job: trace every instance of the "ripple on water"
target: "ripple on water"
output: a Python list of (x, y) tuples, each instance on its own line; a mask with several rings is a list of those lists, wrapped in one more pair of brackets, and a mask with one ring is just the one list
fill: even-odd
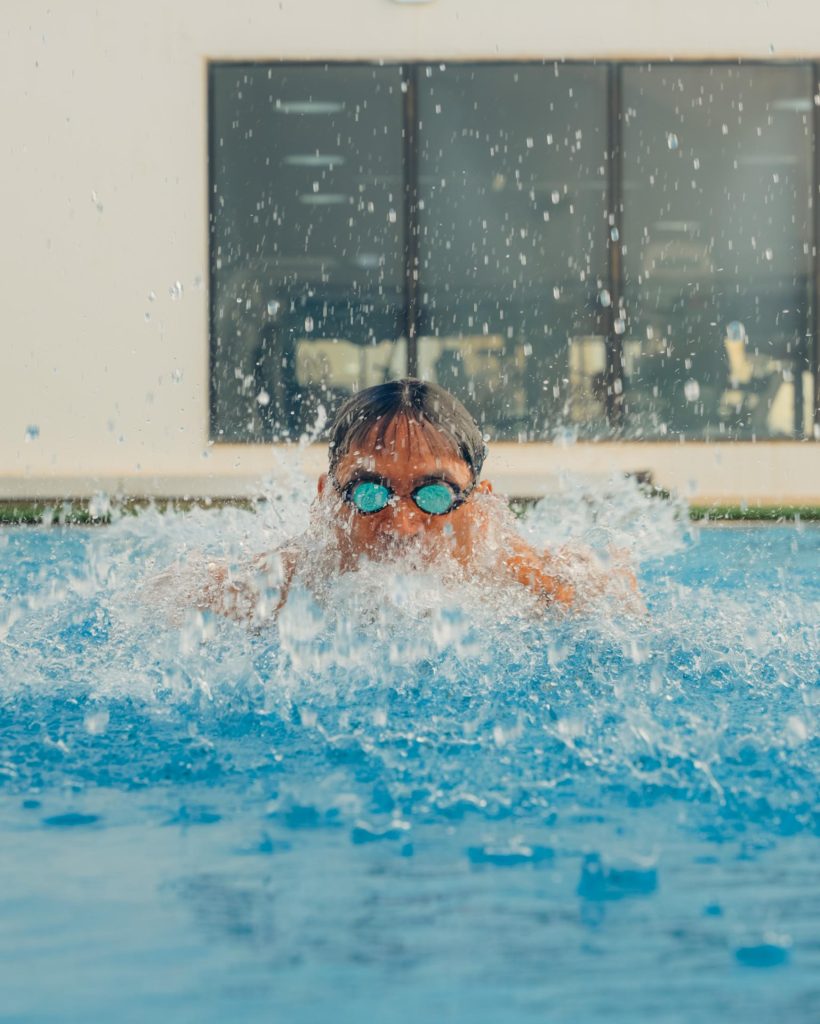
[[(726, 969), (788, 966), (796, 998), (807, 999), (820, 966), (814, 940), (816, 880), (808, 848), (820, 833), (819, 530), (687, 531), (667, 509), (633, 494), (596, 496), (578, 491), (577, 539), (619, 544), (644, 548), (641, 575), (651, 614), (641, 621), (605, 609), (564, 619), (521, 615), (510, 599), (379, 566), (329, 586), (320, 600), (304, 590), (278, 626), (252, 634), (233, 623), (152, 604), (142, 587), (145, 577), (193, 551), (240, 560), (244, 552), (267, 548), (296, 524), (234, 510), (185, 516), (148, 514), (93, 532), (13, 531), (0, 554), (0, 792), (16, 844), (40, 837), (15, 866), (15, 877), (58, 880), (73, 864), (38, 865), (58, 841), (86, 851), (102, 887), (150, 877), (151, 926), (134, 939), (136, 958), (151, 955), (166, 926), (180, 950), (201, 930), (203, 956), (225, 942), (268, 1000), (322, 989), (330, 963), (359, 971), (360, 990), (385, 997), (376, 950), (395, 949), (393, 985), (411, 968), (420, 988), (403, 990), (409, 1020), (431, 1014), (419, 993), (457, 986), (466, 1020), (550, 1020), (546, 1007), (570, 1007), (576, 1020), (609, 1020), (588, 982), (590, 963), (635, 1020), (656, 1019), (674, 981), (665, 965), (681, 964), (680, 1019), (720, 1020), (718, 1009), (778, 1008), (780, 995), (761, 970), (753, 1006), (725, 982)], [(534, 543), (573, 540), (571, 520), (551, 500), (522, 525)], [(191, 932), (173, 932), (165, 903), (169, 895), (192, 909)], [(14, 927), (43, 926), (48, 914), (33, 896)], [(86, 945), (105, 965), (108, 939)], [(46, 844), (38, 824), (65, 835)], [(201, 984), (222, 1012), (212, 981)]]

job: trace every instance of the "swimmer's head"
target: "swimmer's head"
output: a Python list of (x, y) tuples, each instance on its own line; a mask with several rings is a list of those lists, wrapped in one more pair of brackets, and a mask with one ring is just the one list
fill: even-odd
[(447, 391), (436, 384), (412, 378), (406, 378), (369, 387), (355, 394), (341, 406), (331, 426), (329, 444), (329, 473), (333, 473), (340, 460), (351, 451), (364, 448), (369, 451), (385, 445), (387, 436), (398, 418), (402, 418), (415, 425), (433, 449), (443, 451), (448, 449), (467, 464), (475, 480), (479, 477), (486, 454), (486, 446), (478, 424), (462, 403)]
[(490, 484), (479, 479), (487, 450), (478, 424), (459, 400), (437, 385), (414, 379), (403, 379), (367, 388), (348, 399), (339, 410), (330, 429), (329, 471), (319, 479), (319, 493), (329, 495), (345, 547), (353, 554), (387, 557), (413, 548), (426, 556), (446, 550), (463, 560), (469, 559), (479, 521), (475, 495), (491, 491)]

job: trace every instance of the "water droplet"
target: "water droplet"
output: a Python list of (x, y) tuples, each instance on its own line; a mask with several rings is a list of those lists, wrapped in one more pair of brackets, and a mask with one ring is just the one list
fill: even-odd
[(102, 213), (104, 208), (102, 203), (97, 195), (96, 191), (92, 191), (91, 195), (92, 201), (95, 205), (96, 208), (99, 213)]
[(531, 136), (526, 139), (526, 145), (528, 149), (532, 149), (534, 146), (534, 140)]
[(804, 720), (796, 715), (790, 715), (786, 721), (786, 733), (789, 739), (794, 743), (801, 743), (807, 741), (809, 734), (808, 729)]
[(559, 191), (555, 190), (551, 194), (551, 199), (553, 204), (558, 204), (560, 200), (560, 195)]
[(698, 381), (689, 378), (684, 385), (684, 393), (685, 397), (688, 402), (696, 402), (700, 396), (700, 389)]
[(722, 135), (728, 135), (729, 131), (728, 125), (723, 123), (721, 131), (722, 130)]
[(391, 208), (388, 212), (388, 221), (391, 223), (396, 223), (397, 219), (397, 214), (396, 210)]
[(169, 294), (172, 300), (177, 300), (182, 298), (184, 290), (181, 282), (177, 279), (169, 288)]
[(556, 300), (560, 299), (561, 295), (560, 287), (556, 286), (554, 287), (553, 288), (553, 295)]
[(88, 506), (88, 511), (92, 519), (103, 519), (111, 512), (111, 503), (108, 494), (101, 491), (95, 492), (89, 501)]
[(619, 241), (619, 231), (617, 227), (613, 226), (610, 231), (610, 236), (612, 241)]
[(177, 383), (181, 383), (183, 379), (183, 371), (179, 368), (174, 368), (171, 372), (171, 378), (172, 382)]
[(694, 158), (693, 161), (693, 168), (696, 170), (700, 169), (700, 162), (699, 158)]
[(40, 429), (38, 425), (31, 424), (26, 427), (25, 432), (25, 439), (27, 443), (38, 439), (40, 435)]
[(304, 324), (304, 328), (307, 333), (312, 333), (314, 329), (314, 321), (312, 317), (309, 316), (305, 318)]
[(626, 322), (621, 316), (615, 319), (613, 326), (615, 332), (618, 336), (624, 334), (626, 327)]
[(149, 292), (147, 297), (149, 302), (154, 302), (156, 298), (156, 294), (153, 290)]
[(678, 136), (673, 132), (667, 133), (667, 145), (670, 150), (677, 150), (679, 146), (679, 141)]
[(767, 248), (764, 253), (765, 259), (772, 262), (774, 254), (772, 248)]
[(277, 300), (272, 300), (267, 303), (267, 312), (269, 316), (276, 316), (281, 308), (281, 303)]
[(606, 289), (602, 289), (599, 291), (598, 298), (600, 303), (602, 307), (607, 308), (611, 305), (611, 297), (609, 291)]
[(268, 406), (270, 402), (270, 396), (268, 392), (263, 389), (258, 394), (256, 398), (257, 403), (261, 406), (264, 407)]

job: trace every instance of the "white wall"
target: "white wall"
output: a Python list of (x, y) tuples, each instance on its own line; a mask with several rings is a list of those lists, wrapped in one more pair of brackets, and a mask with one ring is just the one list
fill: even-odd
[[(197, 0), (4, 0), (0, 22), (0, 135), (4, 240), (0, 252), (0, 497), (84, 495), (99, 489), (165, 494), (241, 492), (274, 467), (269, 447), (208, 446), (207, 143), (206, 63), (209, 59), (346, 58), (352, 59), (653, 57), (741, 57), (774, 59), (820, 57), (820, 4), (805, 0), (588, 0), (566, 5), (547, 0), (438, 0), (422, 6), (399, 5), (391, 0), (234, 0), (227, 4)], [(605, 472), (612, 464), (654, 469), (658, 482), (682, 488), (695, 499), (820, 501), (820, 445), (781, 444), (749, 446), (606, 446), (499, 450), (495, 474), (502, 490), (533, 491), (561, 464)], [(184, 296), (174, 301), (168, 292), (179, 280)], [(39, 437), (26, 441), (27, 427), (39, 427)], [(310, 467), (321, 465), (321, 454), (310, 453)]]

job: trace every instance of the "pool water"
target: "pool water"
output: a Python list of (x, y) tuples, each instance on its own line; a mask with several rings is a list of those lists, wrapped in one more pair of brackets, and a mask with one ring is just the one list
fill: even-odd
[[(569, 618), (523, 615), (485, 595), (451, 593), (431, 579), (378, 571), (342, 581), (329, 603), (297, 590), (278, 626), (254, 633), (226, 620), (153, 606), (143, 580), (182, 551), (250, 550), (290, 524), (233, 510), (142, 516), (99, 529), (17, 528), (0, 533), (0, 1018), (9, 1021), (272, 1021), (635, 1022), (818, 1021), (820, 1004), (820, 531), (815, 525), (686, 528), (664, 507), (619, 501), (609, 517), (574, 516), (588, 540), (605, 520), (607, 540), (631, 540), (643, 553), (640, 577), (651, 613), (644, 619), (604, 608)], [(521, 527), (537, 540), (558, 541), (573, 529), (545, 502)]]

